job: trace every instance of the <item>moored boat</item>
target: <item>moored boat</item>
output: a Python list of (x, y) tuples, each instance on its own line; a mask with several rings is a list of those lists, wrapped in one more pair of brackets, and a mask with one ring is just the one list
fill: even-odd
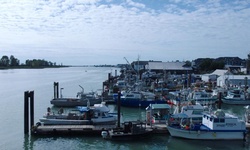
[(92, 106), (95, 104), (98, 104), (102, 102), (102, 98), (96, 93), (98, 92), (89, 92), (85, 93), (83, 87), (79, 86), (82, 88), (82, 91), (77, 93), (77, 98), (65, 98), (61, 96), (60, 98), (55, 98), (50, 101), (51, 104), (57, 107), (68, 107), (83, 106), (87, 106), (88, 101), (91, 107)]
[(85, 107), (81, 107), (76, 110), (73, 110), (66, 114), (61, 111), (60, 111), (56, 114), (57, 113), (52, 113), (48, 108), (48, 112), (41, 118), (40, 117), (40, 122), (45, 125), (102, 125), (106, 124), (111, 125), (115, 125), (117, 121), (117, 115), (115, 115), (108, 112), (110, 111), (109, 109), (105, 104), (104, 102), (100, 104), (95, 104), (95, 105), (91, 107), (89, 106)]
[(190, 101), (190, 102), (186, 104), (181, 106), (182, 107), (178, 106), (176, 107), (172, 116), (174, 118), (178, 118), (178, 116), (186, 116), (191, 119), (192, 119), (193, 122), (201, 123), (202, 121), (203, 112), (205, 112), (206, 111), (204, 106), (203, 106), (199, 103), (194, 101)]
[(146, 109), (146, 120), (147, 124), (152, 126), (156, 124), (163, 124), (165, 125), (172, 112), (172, 107), (170, 105), (166, 104), (150, 104)]
[(152, 131), (152, 129), (150, 129), (146, 128), (146, 123), (145, 123), (138, 121), (127, 121), (129, 122), (124, 122), (124, 127), (122, 128), (116, 128), (109, 130), (103, 130), (101, 134), (104, 139), (111, 140), (121, 141), (128, 140), (135, 140), (137, 141), (141, 139), (144, 139), (150, 136)]
[(195, 124), (191, 121), (193, 120), (188, 120), (188, 118), (183, 119), (181, 123), (179, 124), (173, 124), (169, 123), (167, 127), (171, 135), (171, 136), (176, 137), (189, 139), (204, 140), (241, 140), (245, 139), (246, 133), (246, 126), (244, 121), (239, 119), (238, 117), (230, 114), (225, 113), (220, 109), (219, 109), (212, 114), (207, 112), (203, 114), (202, 120), (202, 124)]
[[(155, 94), (151, 92), (135, 91), (130, 91), (126, 92), (122, 92), (122, 95), (120, 101), (121, 106), (132, 107), (140, 107), (145, 108), (151, 104), (166, 104), (167, 102), (167, 100), (159, 98)], [(115, 95), (114, 98), (115, 102), (117, 102), (117, 95)]]
[(217, 98), (217, 96), (213, 96), (211, 93), (207, 92), (204, 90), (195, 90), (191, 92), (190, 92), (188, 96), (187, 95), (187, 100), (190, 101), (194, 100), (195, 101), (201, 104), (201, 105), (205, 105), (214, 104), (216, 102)]
[(223, 103), (228, 104), (243, 105), (250, 105), (250, 95), (248, 90), (246, 91), (245, 91), (241, 89), (236, 89), (232, 90), (229, 90), (227, 96), (225, 96), (222, 100)]

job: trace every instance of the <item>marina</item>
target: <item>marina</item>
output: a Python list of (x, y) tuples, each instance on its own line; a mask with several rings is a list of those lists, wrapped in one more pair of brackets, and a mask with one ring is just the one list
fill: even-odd
[[(171, 149), (181, 148), (194, 149), (208, 147), (212, 149), (221, 149), (221, 145), (225, 145), (226, 142), (218, 141), (216, 143), (192, 141), (184, 141), (186, 140), (171, 137), (165, 125), (155, 123), (152, 128), (150, 124), (146, 127), (154, 130), (150, 138), (143, 140), (148, 142), (146, 143), (141, 141), (124, 143), (112, 143), (114, 142), (102, 139), (101, 132), (105, 129), (114, 128), (115, 126), (100, 125), (96, 126), (90, 125), (52, 125), (46, 126), (41, 124), (36, 129), (36, 135), (25, 134), (25, 137), (20, 142), (21, 137), (23, 137), (23, 126), (17, 126), (13, 123), (13, 119), (23, 125), (23, 91), (28, 89), (34, 91), (34, 126), (38, 122), (40, 117), (44, 114), (47, 107), (51, 107), (51, 110), (56, 112), (61, 108), (50, 105), (49, 101), (53, 95), (53, 86), (54, 78), (57, 78), (60, 83), (60, 87), (63, 87), (63, 95), (70, 97), (71, 95), (75, 96), (75, 92), (79, 90), (78, 84), (86, 78), (84, 77), (80, 77), (91, 72), (91, 70), (102, 72), (103, 76), (100, 80), (99, 76), (93, 76), (93, 81), (85, 81), (83, 85), (86, 91), (90, 91), (93, 89), (97, 89), (103, 86), (102, 82), (107, 79), (107, 75), (110, 71), (110, 68), (84, 68), (82, 73), (79, 68), (61, 68), (56, 70), (54, 77), (51, 77), (51, 69), (36, 70), (17, 70), (13, 73), (9, 71), (4, 71), (8, 76), (1, 76), (2, 81), (9, 81), (14, 79), (16, 75), (20, 76), (20, 80), (15, 80), (16, 81), (14, 85), (17, 87), (14, 91), (10, 90), (9, 92), (22, 91), (12, 96), (7, 96), (8, 91), (4, 90), (5, 88), (2, 88), (3, 92), (3, 96), (8, 102), (4, 101), (2, 106), (5, 106), (3, 110), (7, 113), (14, 113), (6, 107), (10, 103), (17, 104), (12, 106), (18, 111), (18, 115), (13, 115), (12, 119), (7, 119), (3, 125), (6, 131), (2, 130), (0, 135), (6, 135), (1, 137), (2, 143), (1, 147), (6, 147), (6, 149), (15, 149), (21, 146), (30, 149), (30, 147), (37, 148), (35, 149), (47, 148), (55, 146), (59, 148), (69, 148), (78, 149), (77, 146), (84, 147), (101, 148), (110, 147), (116, 149), (119, 147), (124, 147), (120, 149), (132, 148), (155, 149), (164, 149), (167, 147)], [(125, 107), (121, 106), (121, 111), (124, 121), (137, 121), (138, 119), (146, 121), (146, 109), (138, 107), (136, 108)], [(243, 118), (245, 113), (240, 106), (233, 106), (224, 104), (221, 108), (227, 112), (236, 114), (238, 116)], [(233, 141), (229, 148), (245, 149), (244, 148), (249, 147), (248, 143)], [(116, 104), (107, 104), (111, 112), (117, 113), (117, 109)], [(40, 78), (41, 73), (43, 76), (43, 80), (37, 85), (32, 84), (36, 78)], [(15, 140), (16, 145), (9, 145), (7, 138), (11, 137), (14, 142)], [(23, 79), (28, 78), (27, 76), (32, 79), (25, 81), (25, 87), (17, 86), (23, 82)], [(96, 85), (96, 87), (90, 87), (88, 90), (85, 83), (91, 85)], [(7, 87), (8, 84), (3, 82), (1, 86)], [(65, 77), (57, 76), (64, 73)], [(89, 69), (89, 71), (85, 73), (85, 69)], [(30, 129), (35, 129), (30, 126), (30, 120), (29, 123)], [(179, 146), (181, 142), (184, 146)], [(69, 81), (68, 78), (74, 79)], [(29, 75), (25, 72), (29, 71)], [(16, 99), (21, 99), (18, 101), (14, 100)], [(14, 132), (10, 132), (10, 128)], [(144, 143), (139, 147), (140, 143)], [(224, 148), (228, 148), (227, 146), (223, 146)], [(241, 147), (243, 143), (245, 146)], [(27, 113), (30, 114), (31, 110)], [(46, 90), (40, 90), (42, 89), (48, 89)], [(34, 79), (31, 78), (32, 75)]]

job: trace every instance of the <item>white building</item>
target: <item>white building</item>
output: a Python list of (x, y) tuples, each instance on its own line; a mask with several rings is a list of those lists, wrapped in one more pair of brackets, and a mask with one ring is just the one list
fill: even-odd
[(231, 75), (232, 73), (230, 71), (221, 69), (216, 69), (213, 73), (209, 74), (205, 74), (201, 75), (201, 77), (202, 81), (209, 82), (207, 81), (211, 81), (214, 82), (218, 80), (216, 79), (220, 76), (225, 75)]
[(244, 86), (246, 83), (248, 87), (250, 84), (250, 75), (222, 75), (218, 77), (217, 80), (217, 86), (223, 87), (228, 86)]

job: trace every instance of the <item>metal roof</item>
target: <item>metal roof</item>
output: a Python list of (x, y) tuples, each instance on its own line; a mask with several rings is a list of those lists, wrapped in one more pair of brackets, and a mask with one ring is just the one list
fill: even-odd
[(183, 67), (185, 64), (185, 62), (149, 62), (148, 65), (148, 69), (151, 70), (192, 70), (192, 68), (190, 67)]

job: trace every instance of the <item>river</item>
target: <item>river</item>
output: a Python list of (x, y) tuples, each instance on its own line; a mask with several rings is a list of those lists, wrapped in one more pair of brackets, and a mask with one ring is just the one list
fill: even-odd
[[(24, 134), (24, 91), (34, 91), (34, 107), (35, 111), (34, 115), (35, 123), (39, 121), (39, 119), (46, 111), (47, 107), (52, 107), (50, 101), (53, 97), (53, 82), (59, 82), (59, 87), (62, 88), (61, 93), (64, 97), (76, 97), (77, 92), (81, 91), (80, 84), (86, 92), (103, 88), (102, 87), (102, 82), (108, 78), (108, 72), (115, 76), (115, 71), (116, 69), (119, 75), (119, 68), (91, 67), (70, 67), (66, 68), (29, 69), (16, 69), (0, 70), (0, 99), (1, 103), (0, 108), (1, 125), (0, 136), (0, 150), (16, 150), (20, 149), (31, 150), (46, 150), (50, 149), (61, 150), (73, 150), (84, 149), (93, 150), (97, 149), (132, 150), (183, 150), (181, 149), (190, 150), (200, 149), (215, 150), (233, 150), (250, 149), (248, 142), (238, 141), (206, 141), (188, 140), (173, 138), (169, 134), (159, 135), (155, 135), (143, 141), (117, 142), (104, 140), (99, 136), (76, 136), (38, 137)], [(140, 117), (145, 117), (144, 109), (136, 108), (123, 108), (122, 106), (121, 110), (124, 120), (136, 120)], [(243, 113), (243, 106), (230, 106), (222, 105), (222, 109), (230, 112), (242, 117)], [(116, 111), (116, 105), (107, 105), (112, 111)]]

